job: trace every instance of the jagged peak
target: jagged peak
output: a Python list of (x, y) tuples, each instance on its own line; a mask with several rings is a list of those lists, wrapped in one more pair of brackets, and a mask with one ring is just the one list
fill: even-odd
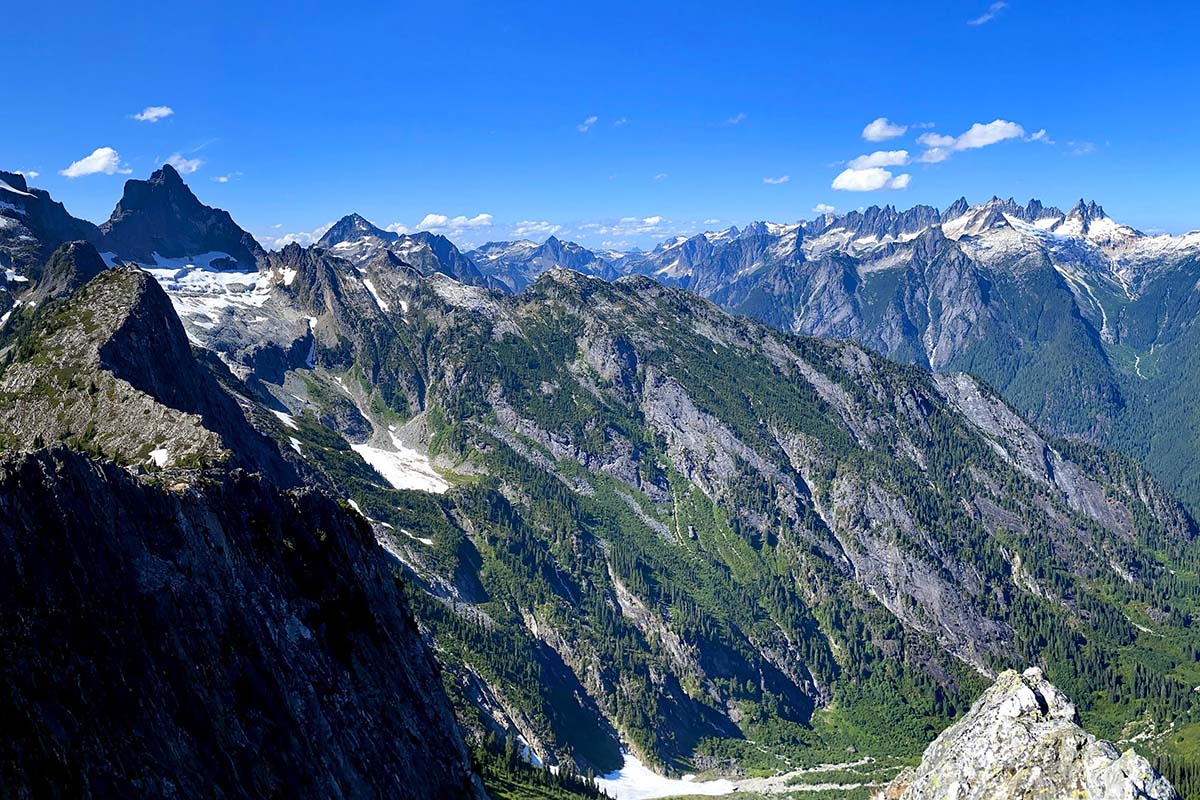
[(156, 170), (151, 175), (148, 182), (158, 184), (177, 185), (186, 187), (186, 184), (177, 170), (170, 163), (164, 163)]

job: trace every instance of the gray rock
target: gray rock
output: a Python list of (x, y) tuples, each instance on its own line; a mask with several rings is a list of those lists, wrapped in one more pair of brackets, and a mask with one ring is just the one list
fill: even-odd
[(1075, 708), (1068, 698), (1047, 681), (1038, 667), (1020, 673), (1006, 670), (976, 702), (968, 714), (945, 731), (930, 745), (917, 769), (903, 772), (876, 797), (903, 800), (1032, 800), (1036, 798), (1071, 798), (1075, 800), (1176, 800), (1179, 796), (1170, 784), (1133, 750), (1121, 754), (1114, 746), (1087, 733), (1077, 724)]

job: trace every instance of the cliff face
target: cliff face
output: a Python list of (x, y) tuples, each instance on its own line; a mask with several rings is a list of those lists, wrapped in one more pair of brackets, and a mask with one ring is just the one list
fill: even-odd
[(389, 565), (380, 555), (368, 526), (316, 492), (283, 493), (239, 471), (225, 474), (175, 473), (161, 485), (61, 448), (0, 461), (0, 713), (8, 733), (0, 739), (0, 783), (6, 796), (85, 797), (367, 797), (456, 798), (481, 796), (432, 659), (424, 648)]
[(980, 698), (965, 717), (942, 733), (928, 748), (919, 766), (898, 776), (879, 797), (891, 800), (968, 800), (1056, 798), (1078, 798), (1082, 800), (1176, 800), (1179, 794), (1133, 749), (1122, 754), (1111, 744), (1086, 733), (1076, 722), (1075, 705), (1043, 677), (1041, 669), (1033, 668), (1021, 673), (1006, 671)]

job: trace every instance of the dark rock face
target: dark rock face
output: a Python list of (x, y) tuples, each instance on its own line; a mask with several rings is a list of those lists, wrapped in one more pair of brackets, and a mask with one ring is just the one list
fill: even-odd
[(30, 301), (40, 304), (50, 299), (67, 296), (106, 269), (105, 263), (93, 245), (86, 241), (73, 241), (62, 245), (54, 252), (44, 268), (41, 279), (31, 294)]
[[(60, 245), (67, 241), (81, 240), (97, 243), (101, 240), (100, 230), (92, 223), (72, 217), (61, 203), (55, 202), (46, 191), (29, 187), (23, 175), (0, 171), (0, 270), (13, 269), (36, 281), (45, 262)], [(0, 275), (0, 288), (4, 282)]]
[(0, 785), (13, 797), (355, 797), (462, 798), (482, 796), (471, 778), (468, 758), (434, 666), (404, 605), (399, 586), (367, 526), (316, 492), (283, 493), (239, 472), (217, 476), (192, 475), (167, 489), (61, 449), (0, 461), (0, 674), (0, 712), (7, 734), (0, 738)]
[(114, 252), (118, 258), (152, 264), (154, 252), (168, 259), (217, 252), (228, 254), (234, 262), (220, 265), (245, 270), (255, 269), (264, 252), (252, 236), (237, 225), (226, 211), (204, 205), (197, 199), (173, 167), (164, 164), (145, 181), (131, 180), (126, 182), (123, 196), (109, 220), (100, 227), (104, 237), (102, 249)]

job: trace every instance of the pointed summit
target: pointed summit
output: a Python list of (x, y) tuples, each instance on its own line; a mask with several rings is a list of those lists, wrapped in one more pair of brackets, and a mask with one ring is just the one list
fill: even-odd
[(170, 163), (165, 163), (153, 172), (148, 182), (156, 184), (163, 184), (186, 188), (186, 184), (176, 169)]
[(318, 248), (331, 249), (340, 244), (356, 242), (364, 238), (375, 244), (384, 245), (395, 241), (399, 238), (398, 234), (380, 228), (358, 213), (351, 213), (338, 220), (321, 238), (317, 243)]
[(164, 259), (192, 259), (203, 255), (218, 254), (217, 260), (240, 270), (255, 270), (264, 251), (253, 237), (234, 222), (228, 212), (202, 204), (174, 168), (165, 163), (146, 180), (133, 179), (126, 182), (123, 195), (110, 218), (100, 229), (103, 236), (100, 251), (113, 253), (116, 260), (153, 265)]
[(965, 197), (961, 197), (945, 209), (942, 213), (942, 220), (950, 220), (961, 216), (969, 210), (970, 206)]

